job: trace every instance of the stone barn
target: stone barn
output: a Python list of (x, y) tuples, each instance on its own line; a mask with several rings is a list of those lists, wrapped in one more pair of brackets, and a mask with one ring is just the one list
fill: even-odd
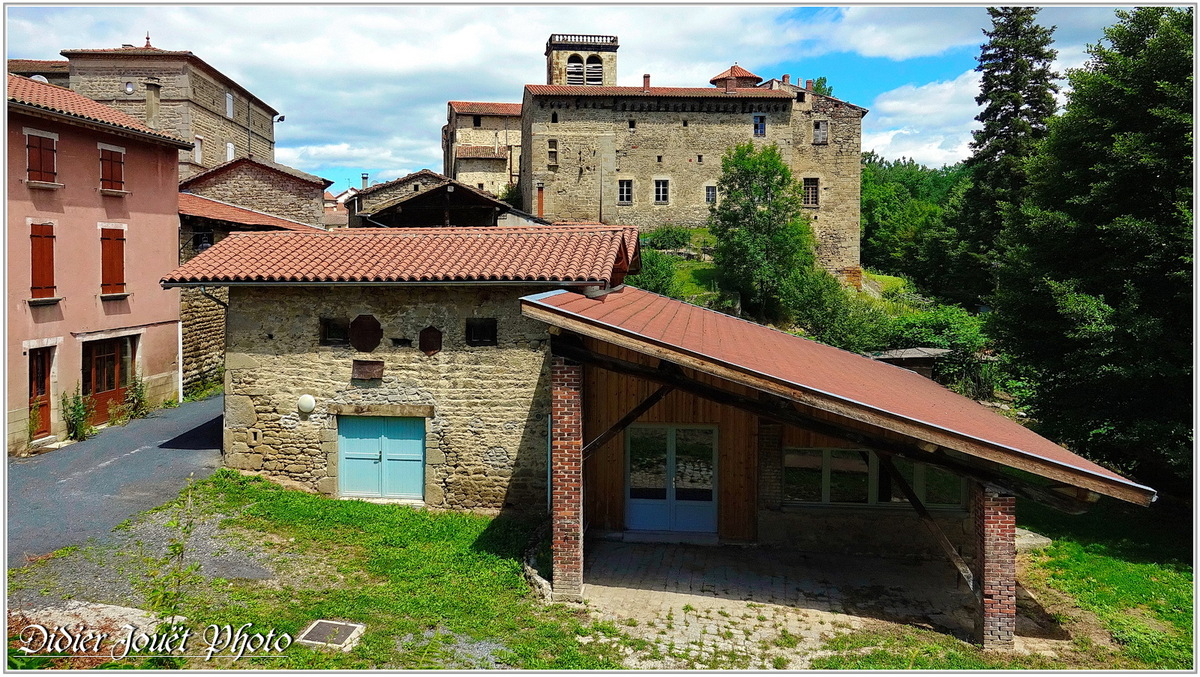
[(226, 365), (225, 464), (286, 478), (331, 496), (397, 500), (435, 508), (549, 510), (551, 524), (554, 597), (565, 601), (586, 598), (584, 536), (669, 542), (762, 544), (867, 555), (935, 554), (948, 560), (977, 597), (976, 638), (991, 649), (1011, 646), (1015, 625), (1015, 497), (1023, 496), (1076, 514), (1104, 495), (1146, 506), (1156, 494), (913, 372), (706, 309), (623, 285), (624, 276), (640, 267), (635, 228), (595, 225), (547, 227), (427, 228), (232, 235), (164, 278), (164, 286), (226, 285), (230, 291)]

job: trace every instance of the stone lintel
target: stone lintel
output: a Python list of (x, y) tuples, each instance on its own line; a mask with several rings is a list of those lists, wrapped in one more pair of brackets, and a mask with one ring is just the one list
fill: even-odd
[(331, 414), (338, 415), (373, 416), (404, 417), (415, 417), (432, 418), (434, 414), (434, 405), (394, 404), (366, 404), (362, 405), (350, 404), (327, 404), (326, 411)]

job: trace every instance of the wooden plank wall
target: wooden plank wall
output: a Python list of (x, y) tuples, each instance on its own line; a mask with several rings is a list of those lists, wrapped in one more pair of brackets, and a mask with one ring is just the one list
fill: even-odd
[[(637, 422), (696, 424), (716, 424), (718, 428), (718, 532), (721, 539), (732, 541), (752, 541), (756, 539), (757, 481), (757, 417), (737, 409), (706, 400), (675, 390), (643, 415)], [(585, 521), (588, 527), (603, 530), (624, 530), (624, 437), (622, 433), (609, 441), (585, 461), (584, 474)], [(593, 440), (658, 388), (657, 384), (587, 365), (584, 370), (583, 397), (584, 441)], [(655, 359), (590, 338), (585, 340), (586, 347), (597, 353), (652, 366), (658, 365)], [(745, 395), (754, 395), (750, 389), (684, 368), (689, 377)]]

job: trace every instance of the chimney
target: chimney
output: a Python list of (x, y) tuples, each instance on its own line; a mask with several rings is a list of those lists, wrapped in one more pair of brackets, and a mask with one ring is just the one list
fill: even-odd
[(812, 92), (814, 81), (810, 79), (809, 79), (805, 81), (805, 89)]
[(648, 91), (650, 87), (650, 74), (643, 74), (643, 90)]
[(790, 75), (785, 73), (782, 77), (782, 83), (785, 84), (790, 84)]
[(159, 119), (161, 87), (157, 82), (151, 82), (148, 80), (158, 80), (155, 78), (148, 78), (145, 83), (145, 113), (147, 126), (153, 129), (159, 129)]
[(725, 93), (731, 93), (734, 91), (734, 87), (735, 79), (731, 77), (724, 80), (725, 84)]
[(361, 173), (361, 189), (368, 189), (368, 173)]

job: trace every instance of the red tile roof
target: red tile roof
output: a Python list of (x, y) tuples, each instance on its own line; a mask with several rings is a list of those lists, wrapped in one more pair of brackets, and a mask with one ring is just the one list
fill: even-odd
[(508, 158), (507, 146), (503, 146), (497, 149), (492, 146), (467, 146), (461, 145), (456, 147), (455, 154), (457, 158), (490, 159), (496, 159), (503, 160)]
[(505, 116), (520, 116), (522, 103), (514, 103), (477, 102), (461, 101), (449, 101), (449, 106), (458, 114), (471, 114)]
[(67, 119), (101, 124), (120, 132), (132, 132), (140, 136), (179, 147), (190, 148), (191, 144), (177, 137), (151, 129), (141, 121), (115, 109), (87, 98), (69, 89), (39, 82), (23, 77), (9, 74), (7, 83), (9, 108), (26, 108), (53, 113)]
[(914, 372), (754, 323), (635, 288), (628, 287), (595, 299), (575, 293), (560, 291), (522, 298), (523, 307), (550, 311), (549, 316), (577, 320), (596, 328), (599, 339), (607, 332), (688, 355), (742, 374), (806, 393), (805, 403), (820, 408), (818, 401), (835, 401), (848, 410), (871, 412), (873, 420), (903, 420), (999, 448), (1154, 495), (1152, 491), (1083, 458), (1020, 425)]
[(525, 90), (536, 96), (646, 96), (692, 98), (703, 97), (724, 98), (768, 98), (791, 99), (793, 95), (787, 91), (756, 88), (736, 88), (729, 92), (722, 88), (710, 87), (652, 87), (645, 89), (637, 87), (571, 86), (555, 85), (526, 85)]
[(629, 252), (627, 243), (636, 242), (637, 228), (617, 226), (583, 227), (523, 227), (349, 229), (327, 232), (234, 233), (163, 278), (163, 285), (294, 282), (333, 283), (429, 283), (463, 281), (545, 282), (607, 284), (612, 278), (620, 252)]
[(179, 214), (200, 217), (252, 226), (258, 226), (304, 232), (323, 232), (322, 229), (296, 221), (235, 205), (225, 202), (189, 193), (179, 193)]
[(761, 77), (754, 74), (735, 63), (735, 64), (725, 71), (718, 75), (710, 79), (710, 83), (716, 83), (730, 78), (739, 79), (749, 78), (758, 81), (762, 81)]
[(252, 155), (240, 157), (227, 161), (212, 168), (190, 177), (180, 182), (180, 187), (185, 187), (195, 184), (200, 180), (229, 170), (236, 166), (243, 164), (250, 164), (287, 175), (309, 183), (319, 185), (323, 188), (329, 187), (334, 182), (318, 176), (312, 175), (291, 167), (270, 161), (260, 157)]
[(13, 73), (31, 73), (44, 72), (65, 73), (69, 73), (69, 61), (63, 60), (10, 59), (8, 59), (7, 64), (8, 72)]

